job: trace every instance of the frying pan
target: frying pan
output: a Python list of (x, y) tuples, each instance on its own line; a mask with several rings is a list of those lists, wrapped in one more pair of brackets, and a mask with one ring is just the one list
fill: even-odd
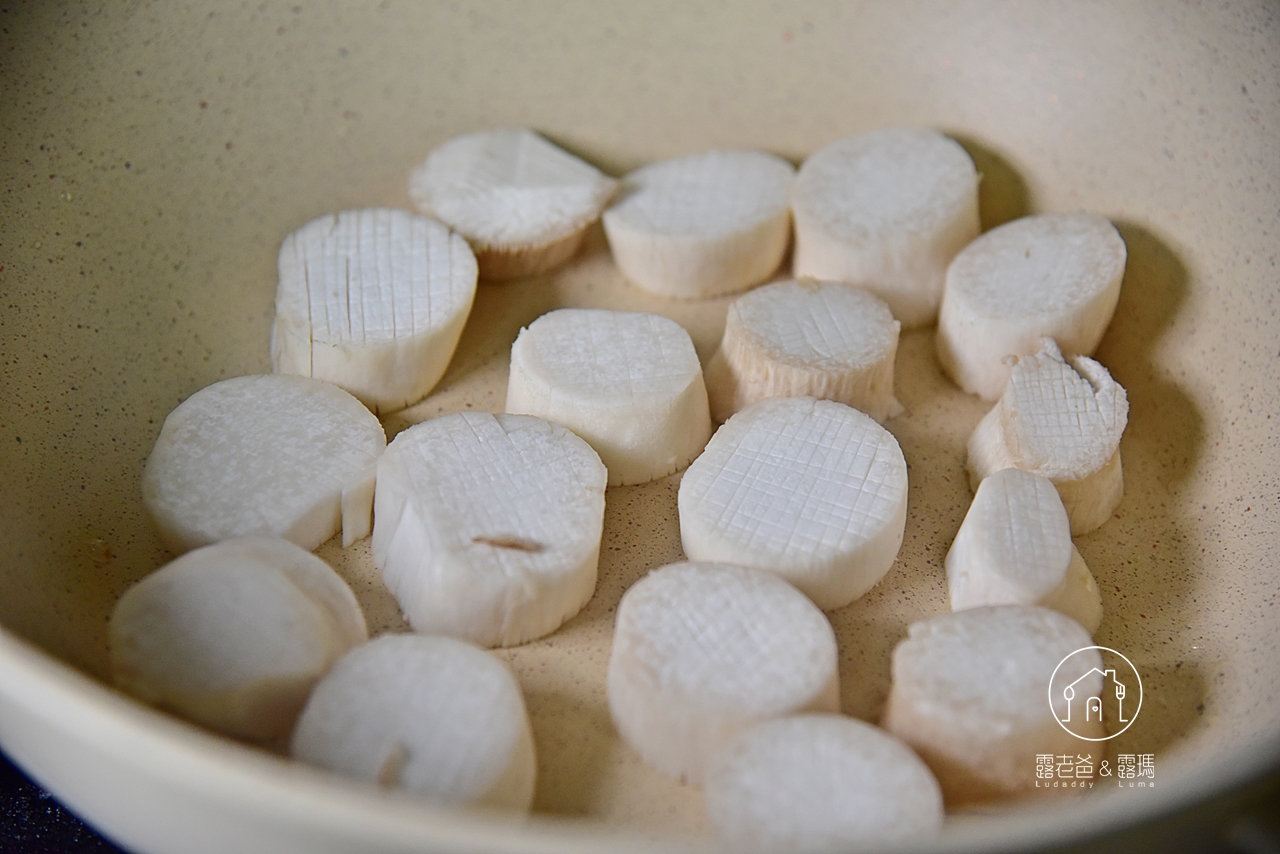
[[(615, 736), (603, 698), (603, 677), (617, 599), (646, 570), (680, 558), (674, 478), (610, 490), (598, 590), (582, 614), (548, 639), (501, 652), (525, 688), (539, 751), (539, 789), (531, 819), (450, 811), (358, 785), (205, 732), (114, 692), (107, 676), (105, 620), (122, 591), (167, 560), (138, 495), (141, 469), (166, 413), (197, 389), (222, 378), (267, 371), (277, 246), (286, 233), (322, 213), (377, 204), (408, 208), (407, 176), (434, 146), (463, 131), (527, 125), (615, 176), (657, 159), (714, 148), (761, 148), (797, 161), (831, 140), (889, 124), (940, 128), (967, 148), (980, 171), (983, 228), (1032, 212), (1087, 210), (1112, 218), (1129, 248), (1119, 307), (1096, 355), (1128, 391), (1132, 414), (1122, 442), (1126, 495), (1112, 520), (1076, 543), (1100, 583), (1107, 611), (1096, 641), (1126, 655), (1141, 675), (1145, 698), (1135, 724), (1106, 747), (1108, 757), (1148, 756), (1150, 786), (1105, 785), (951, 816), (943, 835), (919, 850), (998, 850), (1064, 844), (1158, 820), (1265, 774), (1280, 761), (1280, 161), (1280, 19), (1273, 4), (862, 3), (314, 2), (148, 4), (30, 3), (0, 9), (0, 292), (0, 543), (0, 743), (28, 772), (110, 836), (137, 851), (536, 851), (688, 849), (708, 845), (699, 794), (650, 771)], [(911, 622), (948, 609), (941, 562), (971, 499), (962, 472), (965, 439), (986, 408), (940, 375), (929, 329), (903, 334), (896, 372), (905, 415), (890, 422), (912, 470), (905, 544), (894, 567), (872, 594), (830, 615), (839, 637), (844, 712), (876, 721), (889, 686), (889, 655)], [(587, 304), (658, 312), (686, 326), (704, 362), (717, 345), (728, 299), (679, 303), (645, 295), (620, 278), (598, 227), (569, 266), (548, 276), (485, 284), (442, 385), (423, 402), (384, 420), (389, 436), (419, 420), (463, 408), (501, 410), (509, 345), (520, 328), (553, 307)], [(367, 542), (319, 549), (353, 586), (375, 633), (406, 627), (371, 563)]]

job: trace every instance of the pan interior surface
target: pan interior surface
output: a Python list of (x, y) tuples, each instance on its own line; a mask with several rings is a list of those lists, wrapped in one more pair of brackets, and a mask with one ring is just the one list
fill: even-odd
[[(1094, 641), (1132, 660), (1143, 682), (1142, 712), (1128, 730), (1104, 746), (1082, 744), (1080, 762), (1152, 756), (1153, 774), (1142, 789), (1101, 777), (1093, 791), (1059, 789), (1021, 806), (953, 815), (938, 845), (979, 850), (1074, 839), (1173, 811), (1280, 762), (1280, 336), (1276, 236), (1280, 234), (1280, 22), (1272, 6), (943, 4), (411, 3), (16, 4), (0, 11), (3, 99), (0, 103), (0, 483), (0, 676), (0, 743), (40, 781), (123, 844), (147, 850), (502, 850), (703, 844), (708, 833), (698, 793), (645, 767), (615, 734), (603, 693), (615, 611), (622, 593), (648, 570), (682, 558), (675, 508), (679, 474), (642, 486), (609, 488), (598, 587), (584, 611), (548, 638), (498, 653), (520, 678), (539, 751), (533, 821), (457, 815), (345, 783), (175, 722), (109, 690), (105, 622), (124, 589), (168, 560), (140, 501), (141, 470), (167, 412), (200, 388), (227, 377), (268, 372), (277, 249), (284, 235), (323, 213), (375, 205), (409, 209), (408, 176), (435, 146), (463, 132), (529, 126), (615, 177), (652, 161), (717, 148), (762, 148), (797, 162), (832, 140), (883, 126), (935, 127), (961, 142), (978, 166), (983, 230), (1030, 213), (1087, 210), (1112, 219), (1129, 255), (1117, 312), (1095, 356), (1128, 391), (1130, 421), (1121, 443), (1126, 493), (1113, 519), (1075, 543), (1099, 582), (1106, 612)], [(911, 622), (949, 611), (942, 561), (972, 498), (963, 471), (966, 438), (989, 406), (953, 387), (936, 364), (932, 328), (903, 334), (896, 361), (897, 393), (907, 413), (888, 422), (911, 469), (905, 542), (893, 569), (869, 595), (829, 615), (838, 635), (843, 712), (876, 722), (889, 689), (889, 657)], [(729, 298), (679, 302), (647, 294), (622, 279), (598, 225), (568, 267), (508, 283), (482, 282), (457, 353), (439, 387), (421, 403), (383, 419), (389, 438), (414, 422), (463, 409), (502, 411), (510, 343), (537, 316), (564, 305), (654, 311), (688, 329), (704, 366), (719, 342)], [(408, 629), (372, 562), (367, 539), (347, 549), (332, 540), (318, 551), (352, 585), (373, 633)]]

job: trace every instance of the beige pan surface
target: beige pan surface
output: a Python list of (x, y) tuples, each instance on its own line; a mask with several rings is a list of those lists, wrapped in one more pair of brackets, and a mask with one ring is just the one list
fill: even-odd
[[(357, 206), (409, 207), (407, 177), (435, 145), (461, 132), (529, 125), (615, 176), (652, 161), (718, 147), (759, 147), (796, 161), (835, 138), (890, 124), (936, 127), (960, 140), (979, 166), (984, 229), (1028, 212), (1087, 210), (1112, 218), (1128, 245), (1129, 263), (1116, 315), (1096, 356), (1128, 390), (1132, 415), (1122, 442), (1126, 494), (1113, 520), (1076, 542), (1101, 587), (1107, 612), (1096, 639), (1134, 661), (1146, 691), (1140, 715), (1111, 753), (1154, 755), (1155, 788), (1053, 796), (1027, 808), (951, 818), (939, 846), (979, 850), (1074, 839), (1164, 814), (1274, 766), (1280, 755), (1280, 446), (1280, 21), (1272, 4), (797, 3), (298, 3), (14, 4), (0, 12), (0, 692), (0, 744), (43, 783), (120, 842), (143, 851), (287, 851), (574, 850), (707, 845), (701, 796), (646, 769), (615, 735), (602, 694), (614, 612), (622, 592), (648, 569), (681, 558), (674, 503), (679, 477), (608, 491), (599, 588), (585, 611), (550, 638), (503, 652), (526, 691), (540, 759), (534, 818), (527, 823), (449, 813), (353, 785), (193, 729), (106, 688), (106, 617), (123, 589), (168, 559), (142, 510), (138, 478), (165, 414), (194, 391), (221, 378), (267, 371), (277, 245), (288, 232), (320, 214)], [(886, 423), (902, 444), (911, 474), (906, 542), (894, 568), (869, 596), (830, 615), (839, 637), (844, 711), (874, 722), (888, 690), (889, 654), (912, 621), (947, 610), (943, 558), (970, 501), (963, 471), (964, 442), (985, 406), (946, 382), (935, 363), (931, 329), (904, 335), (895, 369), (905, 414)], [(721, 335), (727, 301), (667, 302), (624, 283), (597, 226), (572, 265), (552, 275), (481, 287), (455, 359), (435, 395), (385, 422), (389, 434), (440, 412), (502, 408), (509, 347), (520, 327), (556, 306), (596, 306), (661, 312), (686, 326), (705, 365)], [(367, 540), (345, 551), (334, 541), (319, 550), (352, 584), (376, 633), (406, 627), (371, 563)]]

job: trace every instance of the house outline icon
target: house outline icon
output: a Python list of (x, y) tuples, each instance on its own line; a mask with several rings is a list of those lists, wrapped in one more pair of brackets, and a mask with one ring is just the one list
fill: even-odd
[[(1095, 742), (1111, 740), (1128, 730), (1141, 711), (1144, 693), (1141, 676), (1131, 660), (1115, 649), (1094, 645), (1077, 649), (1064, 657), (1053, 671), (1045, 695), (1055, 722), (1069, 734), (1082, 740)], [(1062, 669), (1073, 657), (1093, 650), (1114, 655), (1118, 660), (1111, 669), (1103, 662), (1093, 666), (1084, 674), (1065, 687), (1059, 688), (1058, 678), (1061, 671), (1064, 681), (1069, 674)], [(1107, 727), (1112, 731), (1098, 737), (1080, 734), (1071, 727), (1102, 719), (1103, 698), (1108, 696), (1110, 690), (1117, 703), (1118, 726)], [(1082, 694), (1080, 682), (1096, 673), (1102, 677), (1102, 690)], [(1121, 681), (1116, 673), (1128, 666), (1125, 683)], [(1072, 711), (1071, 706), (1080, 703), (1084, 708)], [(1065, 701), (1066, 707), (1065, 716), (1059, 712)], [(1128, 680), (1128, 673), (1132, 673), (1133, 679)]]
[(1072, 722), (1072, 704), (1076, 697), (1078, 683), (1096, 673), (1103, 677), (1103, 689), (1101, 693), (1084, 695), (1084, 721), (1102, 720), (1102, 696), (1107, 690), (1107, 680), (1109, 676), (1114, 686), (1114, 693), (1117, 700), (1118, 722), (1127, 724), (1131, 719), (1124, 716), (1124, 699), (1127, 693), (1127, 688), (1118, 678), (1114, 669), (1101, 670), (1097, 667), (1093, 667), (1064, 688), (1061, 693), (1066, 701), (1066, 717), (1058, 717), (1059, 722), (1064, 724)]

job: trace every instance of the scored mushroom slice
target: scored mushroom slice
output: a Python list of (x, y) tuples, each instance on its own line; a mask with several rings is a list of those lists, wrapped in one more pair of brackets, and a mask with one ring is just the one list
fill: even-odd
[(743, 290), (766, 280), (780, 265), (790, 239), (789, 193), (795, 172), (790, 163), (770, 153), (751, 150), (715, 150), (650, 164), (624, 176), (619, 200), (604, 212), (602, 220), (615, 263), (626, 278), (644, 290), (675, 298), (700, 299)]
[(713, 420), (723, 422), (745, 406), (767, 397), (808, 396), (841, 402), (868, 414), (879, 423), (903, 411), (894, 394), (894, 365), (900, 327), (885, 302), (869, 291), (839, 283), (802, 279), (768, 283), (737, 298), (729, 305), (722, 342), (708, 364), (706, 379)]
[(956, 611), (985, 605), (1032, 604), (1053, 608), (1080, 622), (1090, 634), (1096, 631), (1102, 617), (1102, 596), (1090, 571), (1072, 541), (1068, 515), (1056, 490), (1048, 479), (1013, 467), (996, 472), (983, 480), (946, 557), (945, 564), (951, 607)]
[(226, 379), (196, 392), (167, 415), (142, 475), (142, 497), (167, 547), (177, 553), (224, 539), (257, 534), (280, 535), (311, 551), (341, 530), (346, 546), (370, 532), (376, 463), (387, 442), (380, 421), (350, 394), (329, 383), (297, 376), (261, 375)]
[(265, 742), (289, 733), (314, 684), (344, 652), (367, 639), (366, 623), (350, 588), (324, 561), (292, 543), (277, 537), (249, 537), (222, 541), (184, 554), (130, 587), (113, 608), (108, 630), (111, 666), (115, 683), (128, 693), (228, 735)]
[(535, 788), (535, 749), (524, 700), (516, 679), (505, 664), (487, 652), (457, 639), (411, 635), (384, 635), (347, 653), (315, 688), (300, 717), (292, 738), (291, 752), (295, 758), (390, 789), (406, 790), (447, 804), (496, 807), (522, 812), (530, 808)]
[(400, 410), (426, 396), (444, 374), (473, 303), (477, 275), (476, 260), (463, 238), (435, 220), (404, 211), (381, 208), (345, 211), (315, 219), (286, 237), (279, 251), (279, 280), (270, 346), (274, 372), (320, 378), (348, 390), (376, 413)]
[(512, 346), (505, 411), (536, 416), (567, 427), (592, 445), (608, 468), (609, 485), (641, 484), (683, 469), (702, 450), (711, 434), (707, 395), (700, 363), (688, 332), (676, 322), (654, 314), (593, 309), (561, 309), (544, 314), (520, 332)]
[(740, 732), (714, 756), (703, 790), (708, 817), (717, 837), (734, 850), (786, 851), (791, 852), (854, 850), (863, 846), (925, 837), (941, 829), (944, 816), (942, 792), (930, 769), (905, 743), (875, 726), (838, 714), (800, 714), (759, 722)]
[(1101, 716), (1082, 720), (1077, 712), (1070, 731), (1059, 723), (1070, 716), (1064, 697), (1049, 694), (1051, 683), (1074, 684), (1081, 696), (1102, 694), (1104, 675), (1102, 658), (1083, 626), (1059, 612), (1038, 606), (1004, 605), (966, 609), (911, 624), (907, 638), (895, 648), (892, 661), (892, 684), (880, 725), (910, 745), (932, 769), (941, 786), (948, 806), (1016, 796), (1036, 791), (1037, 755), (1079, 754), (1085, 738), (1100, 739), (1106, 735)]
[(886, 301), (895, 316), (907, 329), (927, 325), (936, 318), (948, 262), (979, 233), (978, 176), (970, 156), (957, 142), (931, 129), (886, 128), (835, 141), (811, 155), (801, 164), (791, 196), (796, 235), (793, 275), (849, 283), (871, 290)]
[(1070, 518), (1072, 536), (1088, 533), (1108, 521), (1123, 496), (1123, 475), (1119, 444), (1127, 423), (1128, 405), (1126, 392), (1111, 376), (1103, 365), (1085, 356), (1064, 358), (1053, 338), (1041, 340), (1038, 354), (1010, 358), (1010, 374), (1002, 397), (977, 426), (968, 443), (967, 469), (972, 488), (993, 472), (1011, 466), (1046, 477), (1054, 483)]
[(1089, 213), (1039, 215), (1024, 217), (991, 230), (965, 247), (948, 266), (936, 337), (936, 351), (943, 370), (960, 388), (992, 402), (1002, 394), (1010, 369), (1005, 357), (1036, 354), (1044, 337), (1054, 338), (1065, 354), (1093, 354), (1114, 312), (1126, 263), (1126, 244), (1108, 219)]
[(690, 560), (721, 561), (773, 571), (796, 586), (825, 611), (841, 607), (866, 593), (889, 571), (902, 544), (906, 518), (908, 468), (894, 436), (865, 414), (840, 403), (804, 398), (768, 398), (737, 413), (717, 431), (702, 454), (683, 475), (677, 496), (682, 546)]
[(837, 652), (834, 633), (825, 616), (800, 591), (768, 572), (724, 564), (683, 562), (656, 569), (630, 587), (619, 603), (607, 676), (607, 694), (610, 713), (622, 738), (645, 762), (664, 774), (700, 786), (711, 758), (728, 738), (752, 722), (802, 711), (838, 712)]
[(607, 473), (594, 449), (567, 429), (534, 417), (464, 411), (411, 426), (394, 439), (379, 462), (372, 547), (373, 560), (415, 631), (461, 637), (483, 646), (513, 646), (550, 633), (580, 610), (594, 592), (603, 522)]
[(576, 252), (588, 227), (596, 220), (615, 191), (618, 182), (529, 129), (508, 129), (465, 134), (441, 144), (410, 177), (409, 194), (419, 209), (440, 219), (466, 237), (477, 257), (481, 278), (506, 279), (549, 271), (564, 263)]

